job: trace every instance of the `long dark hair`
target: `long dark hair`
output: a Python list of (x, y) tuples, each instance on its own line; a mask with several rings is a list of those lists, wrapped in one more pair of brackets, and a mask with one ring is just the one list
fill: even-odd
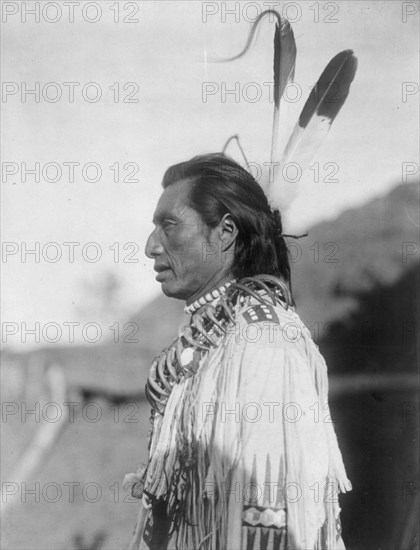
[(190, 160), (169, 167), (164, 175), (162, 184), (164, 188), (180, 180), (190, 180), (191, 184), (188, 198), (190, 207), (197, 211), (206, 225), (215, 228), (225, 214), (230, 213), (238, 229), (238, 236), (236, 241), (233, 274), (237, 278), (262, 274), (274, 275), (281, 278), (290, 285), (290, 268), (287, 245), (283, 237), (280, 213), (272, 210), (262, 189), (252, 175), (233, 160), (222, 153), (214, 153), (194, 157)]

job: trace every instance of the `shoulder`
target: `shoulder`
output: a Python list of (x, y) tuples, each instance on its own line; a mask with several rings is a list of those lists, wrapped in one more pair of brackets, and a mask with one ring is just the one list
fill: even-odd
[(267, 301), (260, 303), (253, 300), (237, 310), (236, 322), (230, 331), (230, 341), (236, 349), (237, 354), (241, 348), (241, 354), (270, 356), (274, 360), (279, 357), (302, 360), (306, 361), (308, 353), (318, 355), (319, 351), (313, 340), (310, 332), (293, 308), (284, 306), (280, 303), (274, 304)]
[(272, 328), (277, 327), (281, 330), (290, 327), (295, 326), (299, 332), (305, 332), (306, 335), (310, 333), (296, 312), (294, 308), (278, 303), (274, 304), (266, 299), (262, 302), (253, 301), (245, 305), (238, 310), (236, 318), (237, 322), (242, 325), (259, 325)]
[(294, 314), (293, 301), (287, 285), (280, 279), (273, 276), (265, 275), (260, 275), (252, 277), (246, 277), (240, 280), (236, 285), (232, 285), (233, 292), (239, 293), (236, 310), (236, 320), (240, 323), (247, 325), (260, 324), (265, 324), (280, 325), (290, 322), (294, 322)]

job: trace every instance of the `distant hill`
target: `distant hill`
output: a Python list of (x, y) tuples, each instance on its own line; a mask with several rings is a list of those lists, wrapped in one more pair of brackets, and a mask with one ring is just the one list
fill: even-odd
[(412, 266), (420, 262), (419, 239), (419, 186), (414, 184), (398, 186), (387, 195), (377, 198), (359, 208), (346, 211), (335, 220), (321, 223), (310, 229), (308, 237), (296, 242), (301, 248), (302, 256), (300, 260), (292, 264), (292, 276), (294, 292), (300, 314), (307, 324), (319, 323), (320, 327), (334, 319), (341, 318), (358, 306), (363, 292), (368, 292), (379, 286), (387, 286), (396, 283)]

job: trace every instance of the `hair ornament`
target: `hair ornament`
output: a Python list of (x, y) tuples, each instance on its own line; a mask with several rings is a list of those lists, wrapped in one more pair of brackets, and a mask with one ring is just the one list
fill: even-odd
[[(222, 62), (233, 61), (245, 55), (255, 41), (257, 29), (263, 19), (269, 16), (270, 21), (275, 20), (274, 45), (274, 108), (271, 135), (270, 164), (273, 168), (272, 173), (261, 185), (273, 210), (287, 211), (298, 194), (299, 185), (285, 180), (283, 176), (283, 170), (286, 164), (292, 162), (298, 165), (303, 173), (309, 166), (316, 152), (329, 131), (338, 113), (345, 102), (357, 69), (357, 59), (350, 49), (342, 51), (332, 58), (325, 68), (309, 95), (297, 122), (288, 140), (281, 134), (286, 126), (283, 119), (279, 125), (280, 113), (284, 114), (287, 106), (283, 94), (288, 84), (294, 81), (297, 52), (293, 30), (288, 20), (274, 10), (265, 10), (256, 19), (252, 25), (244, 48), (238, 55), (225, 59), (211, 59), (210, 61)], [(228, 139), (223, 149), (224, 154), (230, 143), (236, 142), (248, 169), (249, 165), (238, 137), (236, 134)], [(287, 143), (284, 150), (280, 151), (279, 142)]]

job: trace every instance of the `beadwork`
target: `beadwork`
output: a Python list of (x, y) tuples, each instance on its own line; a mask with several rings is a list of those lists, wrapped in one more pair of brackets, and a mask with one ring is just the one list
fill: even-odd
[(230, 286), (237, 280), (233, 279), (227, 282), (219, 287), (206, 294), (198, 299), (188, 306), (183, 309), (186, 314), (192, 314), (207, 303), (211, 302), (220, 297), (227, 289)]
[(261, 275), (253, 277), (246, 277), (237, 282), (226, 283), (224, 292), (220, 287), (217, 304), (204, 303), (199, 305), (200, 311), (193, 311), (190, 324), (180, 328), (177, 339), (153, 361), (151, 367), (145, 390), (146, 396), (155, 412), (163, 414), (173, 387), (183, 379), (194, 375), (197, 371), (201, 360), (211, 347), (217, 346), (235, 320), (234, 306), (238, 303), (244, 304), (246, 297), (252, 297), (262, 304), (267, 305), (271, 301), (273, 305), (281, 304), (287, 309), (292, 306), (290, 291), (283, 281), (275, 277), (267, 275)]

